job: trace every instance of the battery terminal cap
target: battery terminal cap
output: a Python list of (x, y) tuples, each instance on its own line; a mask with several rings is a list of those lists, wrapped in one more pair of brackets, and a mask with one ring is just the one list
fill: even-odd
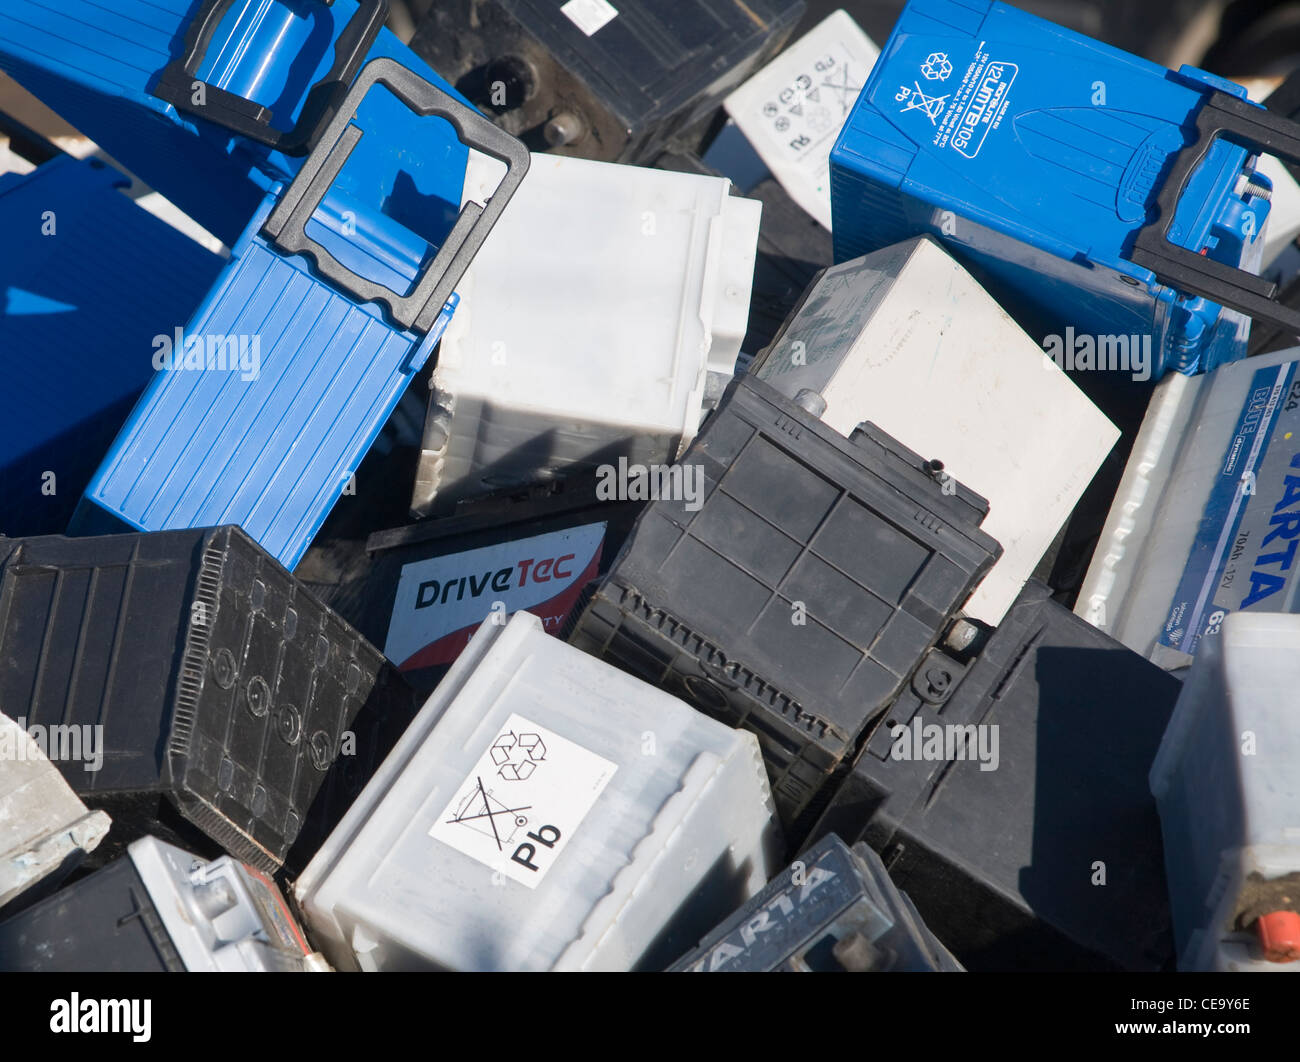
[(923, 470), (932, 478), (942, 483), (948, 478), (944, 474), (944, 462), (938, 459), (928, 459), (923, 466)]
[(581, 118), (570, 112), (564, 111), (550, 118), (543, 127), (543, 136), (547, 144), (553, 148), (561, 147), (574, 143), (582, 138), (586, 132), (586, 128)]
[(1282, 910), (1262, 915), (1257, 921), (1256, 928), (1266, 961), (1278, 963), (1286, 963), (1300, 961), (1300, 913)]
[(827, 401), (819, 392), (810, 388), (803, 388), (798, 391), (794, 398), (794, 403), (817, 418), (821, 418), (827, 409)]

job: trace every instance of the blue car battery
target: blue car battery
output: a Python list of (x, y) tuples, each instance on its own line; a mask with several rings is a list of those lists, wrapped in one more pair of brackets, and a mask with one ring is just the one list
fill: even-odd
[(184, 320), (196, 309), (221, 267), (221, 259), (132, 202), (122, 191), (129, 179), (99, 160), (80, 161), (66, 156), (53, 158), (30, 174), (0, 176), (0, 231), (4, 232), (4, 254), (0, 256), (0, 362), (10, 385), (0, 389), (0, 534), (15, 536), (62, 532), (96, 468), (150, 378), (150, 342), (160, 318)]
[[(235, 522), (288, 569), (293, 569), (340, 494), (353, 488), (353, 473), (440, 336), (455, 306), (453, 288), (524, 176), (529, 157), (522, 145), (477, 113), (389, 58), (365, 65), (310, 157), (286, 190), (269, 195), (232, 251), (231, 259), (193, 318), (156, 342), (153, 365), (159, 370), (92, 480), (69, 528), (72, 534), (188, 528)], [(358, 108), (382, 86), (427, 121), (450, 121), (467, 144), (505, 165), (505, 175), (485, 206), (469, 200), (436, 255), (425, 237), (396, 217), (339, 188), (336, 179), (356, 148), (382, 151), (399, 184), (416, 139), (391, 141), (383, 130), (365, 134)]]
[[(107, 5), (86, 0), (10, 0), (0, 7), (0, 67), (117, 160), (226, 243), (234, 245), (275, 183), (291, 179), (322, 133), (365, 60), (391, 57), (463, 102), (453, 89), (384, 28), (385, 0), (124, 0)], [(420, 233), (432, 242), (444, 238), (459, 205), (466, 150), (448, 125), (420, 123), (395, 100), (380, 94), (366, 101), (359, 118), (367, 128), (388, 128), (396, 139), (421, 143), (421, 151), (404, 160), (403, 183), (388, 194), (428, 230)], [(361, 152), (342, 179), (342, 188), (368, 200), (385, 191), (386, 164)]]
[(1193, 67), (1170, 70), (990, 0), (910, 0), (831, 151), (835, 260), (843, 261), (922, 233), (934, 234), (978, 276), (1032, 334), (1056, 337), (1065, 368), (1128, 368), (1098, 362), (1121, 356), (1119, 339), (1150, 344), (1155, 376), (1174, 370), (1191, 374), (1245, 356), (1248, 317), (1300, 331), (1300, 312), (1275, 303), (1275, 285), (1255, 277), (1272, 186), (1254, 167), (1260, 152), (1294, 160), (1300, 152), (1300, 127), (1246, 100), (1246, 89)]

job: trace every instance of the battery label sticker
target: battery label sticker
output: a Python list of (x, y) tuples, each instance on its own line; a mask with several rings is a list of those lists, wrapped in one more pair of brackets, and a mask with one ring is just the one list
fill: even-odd
[(487, 748), (428, 834), (514, 881), (534, 889), (555, 864), (564, 849), (616, 771), (618, 766), (581, 746), (517, 714), (512, 714)]
[(963, 87), (974, 85), (974, 92), (962, 107), (960, 115), (950, 131), (952, 147), (967, 158), (975, 158), (991, 129), (996, 127), (1009, 102), (1010, 89), (1020, 68), (1014, 63), (991, 61), (984, 62), (980, 54), (976, 59), (974, 76), (969, 73)]
[(1257, 370), (1205, 510), (1159, 642), (1164, 645), (1193, 655), (1202, 637), (1217, 634), (1229, 611), (1295, 611), (1296, 552), (1300, 539), (1300, 381), (1296, 380), (1297, 362)]
[(283, 899), (279, 889), (264, 875), (251, 866), (243, 865), (242, 869), (249, 879), (249, 892), (260, 915), (260, 920), (269, 938), (276, 939), (290, 950), (309, 956), (311, 950)]
[(569, 0), (559, 8), (588, 38), (593, 35), (616, 17), (619, 12), (606, 0)]
[(958, 76), (961, 58), (949, 51), (932, 51), (922, 56), (916, 67), (916, 76), (909, 82), (900, 85), (894, 97), (902, 113), (922, 112), (932, 128), (932, 142), (938, 149), (950, 146), (959, 154), (972, 160), (978, 155), (991, 132), (998, 128), (1009, 104), (1013, 85), (1019, 73), (1019, 64), (995, 58), (986, 48), (986, 42), (980, 42), (962, 74)]
[(829, 153), (879, 54), (879, 49), (845, 11), (835, 11), (728, 97), (724, 106), (737, 126), (794, 201), (827, 229), (831, 227)]
[(495, 610), (504, 622), (506, 614), (523, 610), (538, 615), (547, 631), (557, 634), (585, 586), (597, 575), (607, 524), (601, 522), (404, 565), (401, 572), (385, 645), (385, 655), (403, 671), (450, 663), (459, 655), (478, 626)]
[[(854, 899), (854, 870), (841, 848), (829, 848), (810, 866), (806, 866), (797, 885), (790, 870), (783, 874), (778, 888), (771, 887), (771, 896), (752, 910), (735, 928), (713, 944), (684, 969), (688, 972), (707, 972), (768, 969), (791, 957), (841, 911), (849, 907)], [(865, 920), (869, 926), (856, 925), (855, 930), (867, 929), (868, 940), (878, 938), (888, 931), (891, 923), (871, 904)]]

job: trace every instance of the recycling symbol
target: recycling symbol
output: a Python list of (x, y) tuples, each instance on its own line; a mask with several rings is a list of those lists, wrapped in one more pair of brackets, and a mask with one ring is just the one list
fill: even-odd
[(540, 736), (535, 733), (521, 733), (516, 735), (513, 731), (506, 731), (497, 738), (490, 750), (492, 760), (498, 769), (498, 773), (504, 780), (521, 781), (527, 779), (546, 755), (546, 748)]
[(921, 68), (921, 72), (926, 79), (933, 81), (943, 81), (952, 75), (952, 66), (946, 53), (936, 52), (930, 54)]

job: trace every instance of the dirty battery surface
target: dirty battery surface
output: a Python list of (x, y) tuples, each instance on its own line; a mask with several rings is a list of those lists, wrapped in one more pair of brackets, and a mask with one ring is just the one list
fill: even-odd
[(1300, 971), (1300, 850), (1295, 825), (1300, 808), (1300, 730), (1296, 726), (1300, 692), (1300, 615), (1234, 612), (1223, 621), (1222, 630), (1210, 638), (1187, 676), (1172, 719), (1150, 770), (1150, 786), (1159, 807), (1180, 971)]
[(277, 886), (262, 873), (227, 856), (209, 862), (151, 836), (135, 841), (119, 859), (0, 924), (0, 970), (36, 972), (302, 972), (329, 968), (312, 950)]
[(863, 843), (850, 848), (831, 833), (812, 846), (756, 896), (705, 938), (698, 948), (677, 961), (668, 972), (812, 972), (961, 971), (960, 965), (928, 930), (905, 895), (891, 882), (878, 855)]
[(772, 57), (787, 39), (804, 10), (803, 0), (675, 0), (670, 5), (649, 0), (577, 0), (561, 5), (552, 0), (447, 0), (431, 6), (411, 43), (412, 49), (533, 151), (551, 150), (599, 161), (642, 162), (653, 158), (670, 138), (711, 113), (727, 94)]

